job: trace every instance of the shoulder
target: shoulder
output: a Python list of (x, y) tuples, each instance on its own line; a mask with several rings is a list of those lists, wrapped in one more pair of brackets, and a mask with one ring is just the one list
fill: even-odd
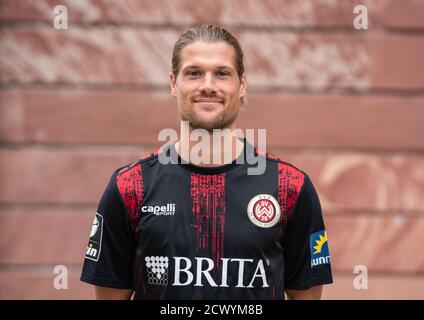
[(306, 172), (289, 162), (282, 159), (271, 153), (267, 153), (255, 148), (255, 152), (259, 155), (265, 157), (267, 162), (275, 165), (277, 169), (278, 178), (279, 184), (293, 182), (297, 187), (297, 189), (301, 189), (305, 184), (309, 182), (309, 178)]
[(278, 195), (277, 201), (280, 205), (282, 216), (282, 220), (285, 224), (289, 220), (298, 204), (304, 198), (303, 194), (309, 194), (309, 190), (311, 187), (311, 182), (306, 172), (294, 165), (272, 154), (258, 151), (258, 154), (266, 158), (267, 163), (272, 164), (274, 174), (277, 175)]
[(143, 178), (143, 171), (157, 160), (158, 152), (156, 152), (149, 154), (134, 162), (121, 167), (116, 170), (115, 171), (112, 178), (115, 184), (117, 192), (120, 194), (121, 200), (125, 206), (131, 222), (131, 226), (132, 230), (136, 230), (139, 214), (138, 208), (139, 208), (144, 198), (145, 188)]
[(133, 179), (138, 176), (142, 176), (142, 170), (156, 161), (160, 152), (159, 150), (152, 153), (149, 153), (137, 160), (133, 162), (120, 167), (114, 171), (113, 175), (116, 181), (122, 180)]
[(130, 193), (142, 195), (144, 190), (144, 182), (143, 175), (146, 170), (153, 165), (158, 162), (158, 155), (160, 151), (159, 150), (152, 153), (150, 153), (133, 162), (120, 167), (114, 171), (111, 180), (115, 185), (117, 190), (121, 195), (124, 199)]

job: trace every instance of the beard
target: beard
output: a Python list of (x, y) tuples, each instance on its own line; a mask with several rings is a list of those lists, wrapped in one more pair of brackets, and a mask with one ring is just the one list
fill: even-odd
[(191, 128), (196, 129), (205, 129), (209, 131), (216, 129), (222, 129), (230, 127), (235, 121), (238, 115), (238, 107), (232, 104), (230, 105), (223, 105), (218, 112), (213, 111), (216, 113), (211, 117), (204, 117), (201, 115), (201, 111), (197, 110), (195, 103), (191, 101), (181, 104), (180, 103), (179, 114), (182, 121), (188, 121)]
[(231, 110), (225, 109), (219, 112), (215, 115), (207, 119), (201, 116), (192, 104), (189, 108), (180, 110), (180, 116), (181, 120), (188, 121), (191, 128), (196, 129), (204, 129), (209, 130), (218, 129), (222, 129), (230, 127), (235, 121), (238, 114), (238, 110)]

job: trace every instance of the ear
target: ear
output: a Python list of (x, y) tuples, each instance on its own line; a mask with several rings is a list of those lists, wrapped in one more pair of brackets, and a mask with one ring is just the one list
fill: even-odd
[(245, 97), (247, 94), (247, 81), (245, 73), (243, 73), (240, 79), (240, 83), (239, 94), (240, 98)]
[(169, 77), (170, 87), (171, 91), (171, 95), (175, 97), (177, 96), (176, 79), (172, 72), (170, 72)]

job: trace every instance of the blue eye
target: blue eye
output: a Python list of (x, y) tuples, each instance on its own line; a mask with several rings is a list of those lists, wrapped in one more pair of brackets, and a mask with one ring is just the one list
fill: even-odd
[(218, 71), (217, 74), (219, 77), (223, 77), (231, 75), (228, 73), (230, 72), (224, 71)]
[(192, 77), (199, 76), (200, 74), (200, 72), (198, 71), (191, 71), (187, 72), (187, 75)]

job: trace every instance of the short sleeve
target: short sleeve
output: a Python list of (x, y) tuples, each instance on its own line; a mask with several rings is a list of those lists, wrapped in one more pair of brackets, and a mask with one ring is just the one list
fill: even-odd
[(332, 283), (331, 263), (327, 235), (325, 228), (320, 202), (316, 191), (309, 177), (305, 173), (305, 181), (298, 198), (292, 215), (288, 220), (286, 232), (283, 245), (284, 249), (285, 269), (285, 289), (291, 289), (303, 290), (314, 286)]
[(129, 289), (133, 287), (132, 283), (133, 265), (135, 250), (135, 241), (126, 210), (116, 185), (116, 172), (110, 180), (102, 196), (96, 213), (94, 217), (92, 228), (90, 233), (81, 276), (81, 281), (100, 286), (116, 288)]

